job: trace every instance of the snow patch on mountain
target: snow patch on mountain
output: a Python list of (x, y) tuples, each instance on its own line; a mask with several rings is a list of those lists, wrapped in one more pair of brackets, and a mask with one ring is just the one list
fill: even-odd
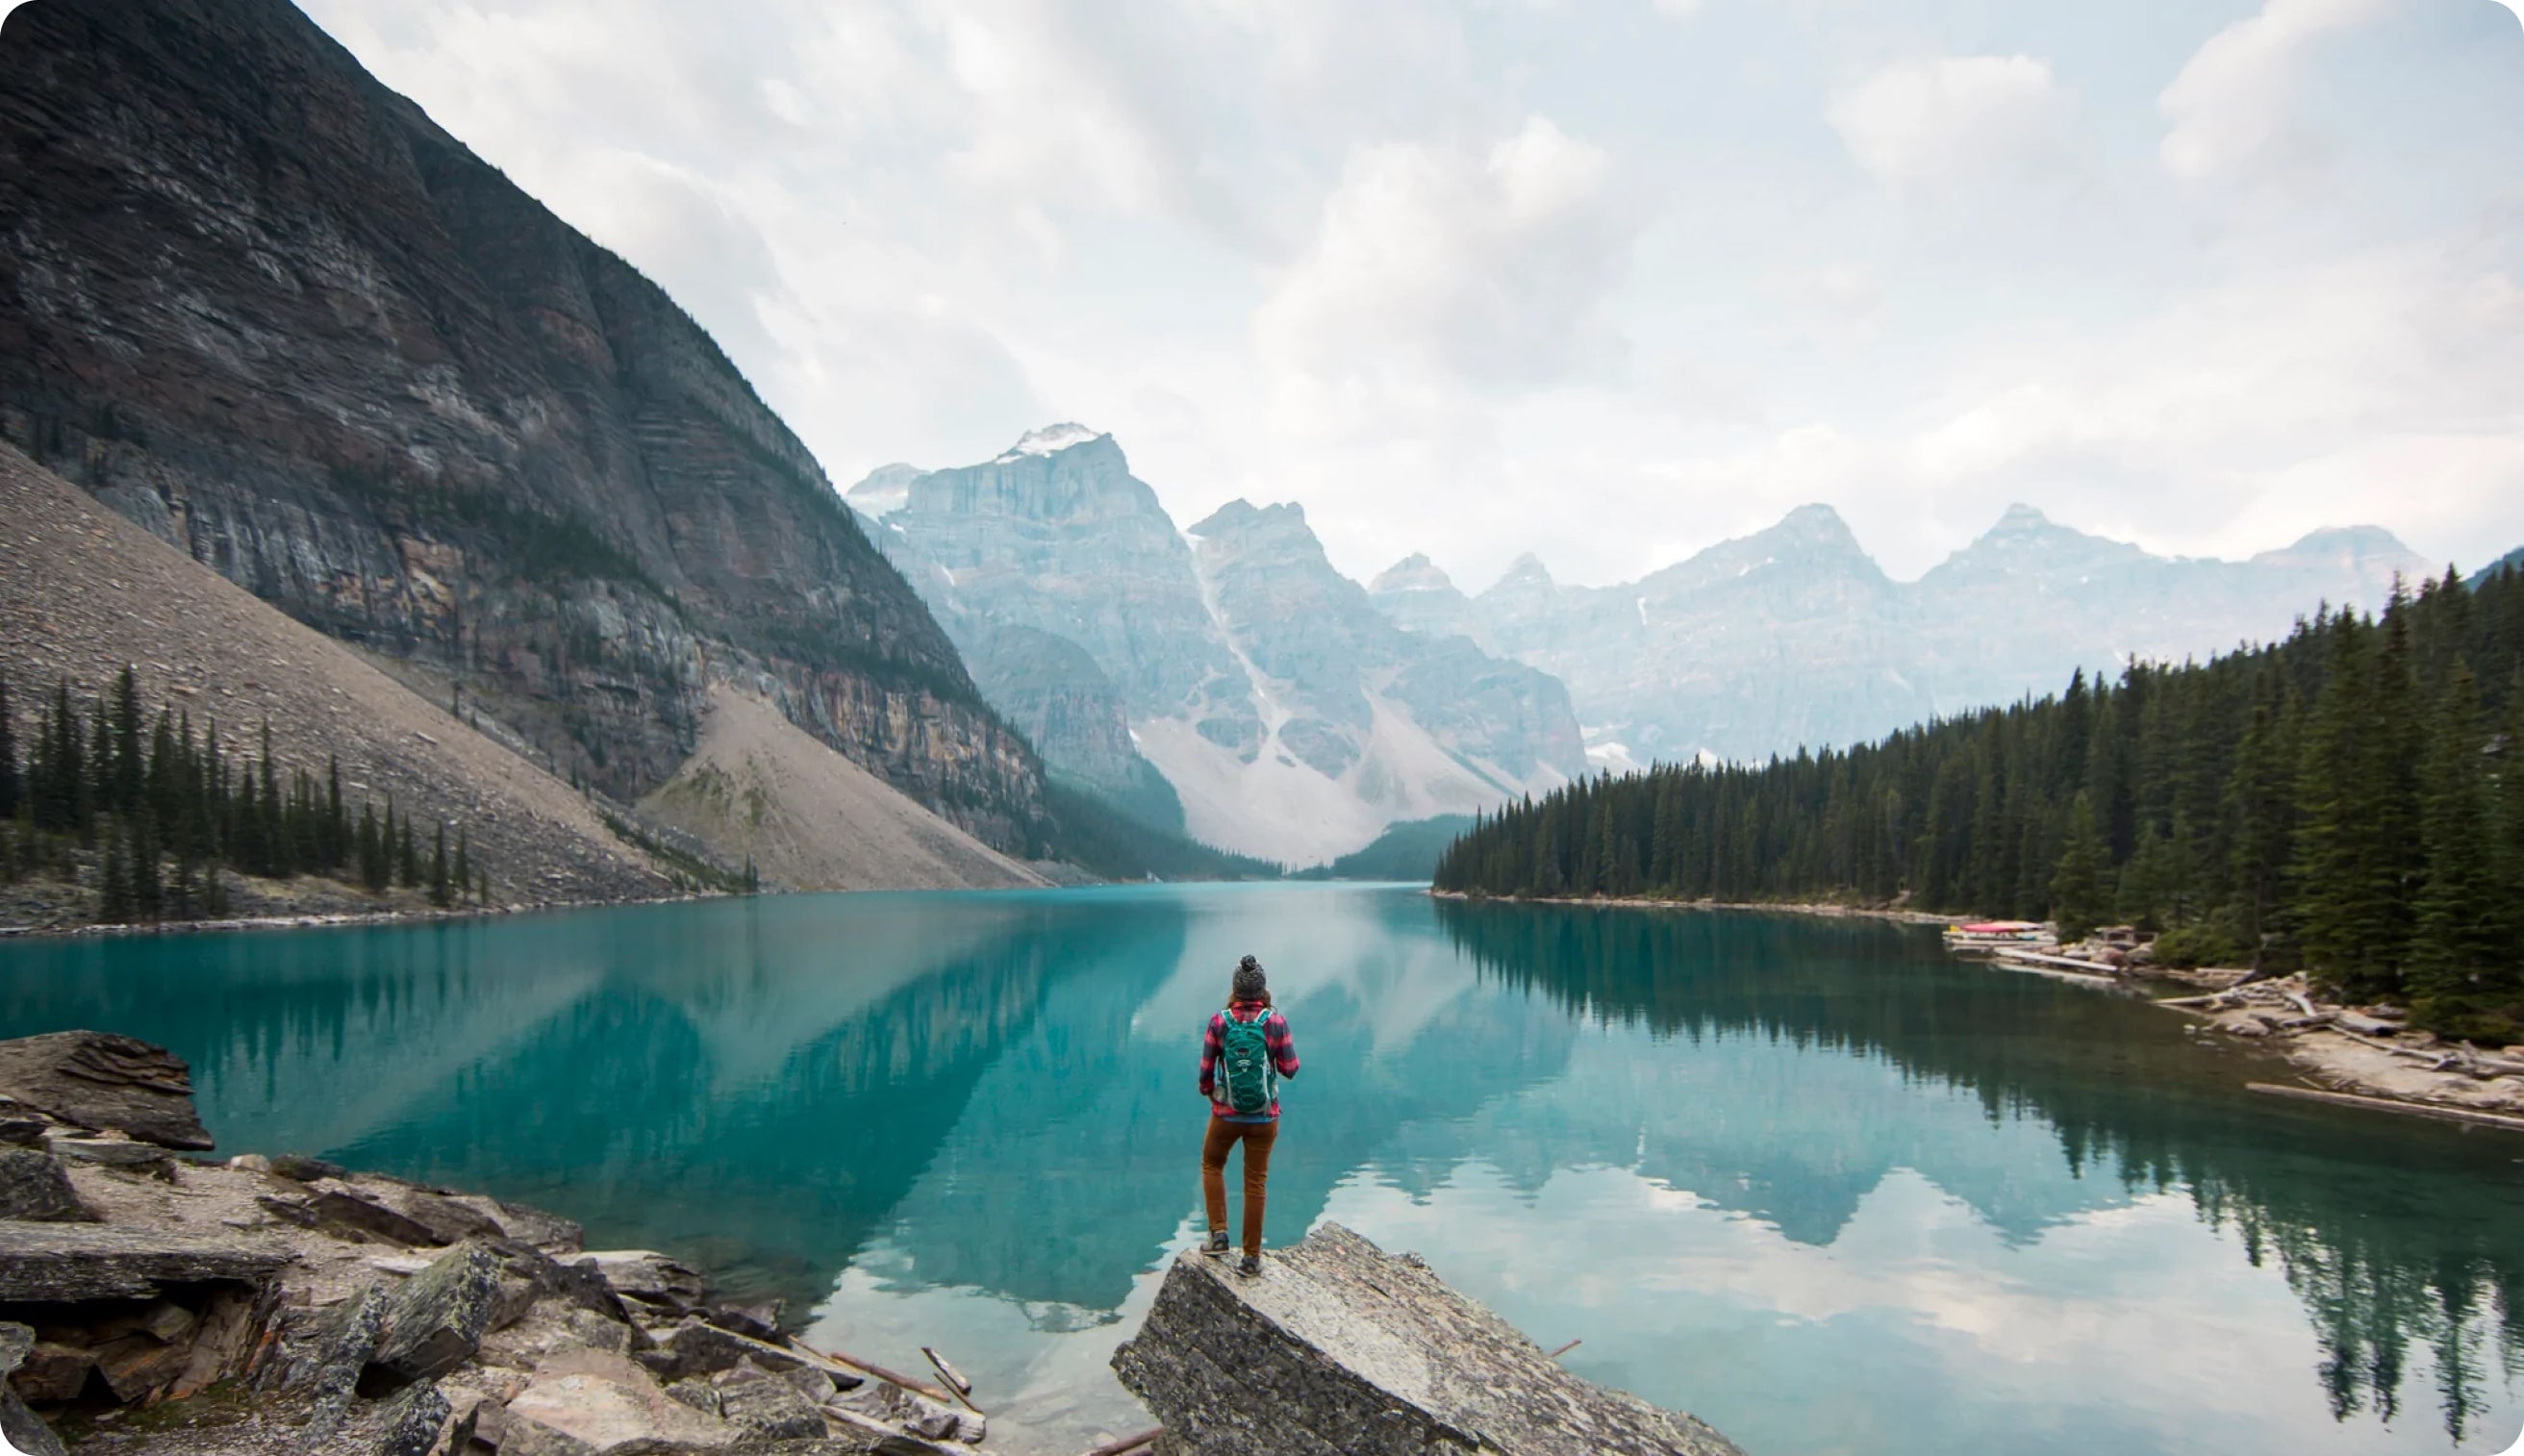
[[(1393, 823), (1494, 808), (1512, 797), (1506, 786), (1515, 780), (1495, 765), (1465, 759), (1445, 749), (1400, 705), (1378, 697), (1371, 700), (1372, 721), (1360, 758), (1339, 776), (1328, 776), (1286, 752), (1274, 736), (1250, 761), (1200, 735), (1195, 725), (1180, 717), (1144, 719), (1132, 725), (1136, 743), (1175, 789), (1184, 806), (1187, 829), (1195, 839), (1296, 867), (1319, 865), (1370, 843)], [(1567, 782), (1562, 776), (1544, 769), (1529, 787), (1538, 795)]]
[(1008, 451), (995, 458), (994, 463), (1006, 463), (1029, 457), (1048, 457), (1065, 450), (1102, 438), (1102, 433), (1074, 422), (1061, 422), (1028, 432)]

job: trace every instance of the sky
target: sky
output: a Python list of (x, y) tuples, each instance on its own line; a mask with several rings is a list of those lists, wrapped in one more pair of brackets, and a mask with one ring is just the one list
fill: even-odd
[(1109, 430), (1183, 526), (1232, 499), (1300, 502), (1336, 566), (1363, 579), (1417, 550), (1476, 591), (1531, 551), (1564, 582), (1625, 581), (1816, 501), (1834, 506), (1895, 577), (1914, 578), (2023, 501), (2069, 524), (2174, 554), (2242, 557), (2328, 525), (2383, 524), (2429, 558), (2475, 567), (2524, 541), (2524, 0), (299, 0), (359, 60), (559, 215), (655, 278), (710, 331), (844, 488), (880, 463), (972, 464), (1053, 420)]

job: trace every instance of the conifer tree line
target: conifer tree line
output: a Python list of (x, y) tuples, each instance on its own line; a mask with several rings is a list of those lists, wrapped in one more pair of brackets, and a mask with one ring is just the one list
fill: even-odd
[(221, 870), (267, 879), (319, 875), (350, 881), (379, 896), (397, 887), (425, 890), (433, 905), (488, 901), (488, 878), (460, 827), (451, 846), (445, 824), (423, 829), (388, 800), (382, 810), (364, 798), (355, 819), (344, 799), (338, 760), (329, 760), (320, 781), (302, 768), (280, 769), (267, 723), (251, 748), (224, 740), (215, 722), (196, 729), (188, 710), (147, 713), (131, 667), (124, 667), (108, 696), (79, 705), (66, 681), (37, 702), (23, 730), (8, 681), (0, 675), (0, 882), (44, 874), (78, 881), (84, 858), (98, 893), (95, 919), (108, 922), (217, 918), (230, 911)]
[(2075, 675), (2064, 693), (1906, 729), (1873, 744), (1748, 765), (1665, 765), (1618, 779), (1602, 775), (1484, 816), (1444, 853), (1433, 878), (1437, 890), (1490, 896), (1757, 900), (1824, 899), (2057, 921), (2064, 940), (2115, 919), (2160, 932), (2165, 959), (2306, 969), (2347, 996), (2408, 1002), (2422, 1023), (2460, 1034), (2524, 1040), (2524, 570), (2505, 569), (2467, 583), (2454, 573), (2395, 594), (2380, 615), (2323, 608), (2279, 644), (2180, 665), (2135, 662), (2114, 682)]

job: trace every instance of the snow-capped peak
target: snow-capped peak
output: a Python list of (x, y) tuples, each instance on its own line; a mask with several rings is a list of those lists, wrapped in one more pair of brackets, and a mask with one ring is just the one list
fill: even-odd
[(997, 458), (995, 462), (1008, 462), (1027, 457), (1047, 457), (1068, 449), (1102, 437), (1102, 433), (1074, 422), (1063, 422), (1029, 431), (1008, 451)]

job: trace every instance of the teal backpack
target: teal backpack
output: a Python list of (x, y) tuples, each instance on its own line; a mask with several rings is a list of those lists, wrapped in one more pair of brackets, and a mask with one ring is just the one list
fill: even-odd
[(1222, 1054), (1219, 1069), (1220, 1102), (1232, 1112), (1248, 1117), (1267, 1113), (1276, 1097), (1277, 1071), (1267, 1041), (1267, 1027), (1271, 1014), (1267, 1009), (1250, 1022), (1239, 1021), (1233, 1012), (1225, 1013), (1222, 1034)]

